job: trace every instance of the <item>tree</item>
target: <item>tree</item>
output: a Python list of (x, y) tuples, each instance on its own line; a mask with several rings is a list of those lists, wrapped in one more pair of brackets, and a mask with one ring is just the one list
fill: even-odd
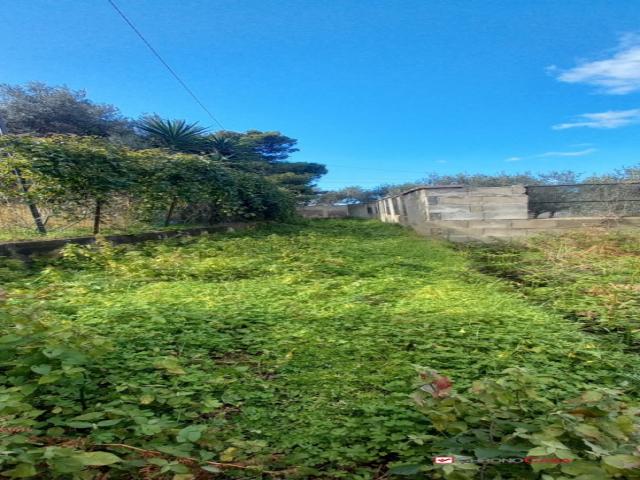
[(197, 122), (192, 123), (188, 123), (184, 120), (177, 120), (163, 119), (156, 115), (152, 116), (144, 117), (135, 124), (149, 140), (154, 147), (166, 148), (174, 152), (193, 153), (202, 153), (208, 150), (212, 150), (211, 145), (203, 135), (207, 129), (198, 125)]
[(0, 136), (0, 196), (3, 200), (12, 202), (23, 203), (27, 206), (34, 221), (37, 232), (44, 235), (47, 233), (46, 222), (43, 218), (38, 205), (38, 201), (42, 199), (37, 189), (32, 188), (33, 184), (32, 179), (27, 176), (23, 171), (26, 164), (26, 160), (19, 156), (12, 155), (11, 150), (11, 137)]
[(315, 192), (313, 185), (321, 176), (327, 173), (326, 167), (322, 164), (309, 162), (291, 162), (287, 161), (291, 154), (297, 152), (297, 140), (286, 136), (276, 131), (263, 132), (256, 130), (250, 130), (244, 133), (228, 131), (220, 131), (208, 138), (216, 151), (221, 154), (230, 166), (244, 171), (262, 175), (293, 193), (299, 201), (309, 199)]
[(130, 122), (122, 116), (116, 106), (95, 103), (87, 99), (85, 90), (72, 90), (65, 86), (51, 87), (39, 82), (32, 82), (24, 85), (0, 84), (0, 116), (6, 122), (8, 133), (41, 135), (56, 134), (70, 134), (106, 137), (112, 135), (126, 136), (133, 134)]
[(18, 162), (30, 183), (43, 199), (53, 202), (73, 202), (79, 204), (90, 202), (94, 208), (93, 233), (99, 234), (103, 207), (114, 194), (127, 191), (135, 181), (136, 170), (132, 166), (126, 150), (98, 137), (81, 137), (70, 135), (55, 135), (47, 137), (9, 136), (1, 138), (5, 149), (11, 154), (12, 161)]
[(350, 186), (337, 190), (324, 192), (316, 196), (313, 200), (313, 204), (320, 205), (350, 204), (365, 203), (371, 202), (382, 198), (374, 191), (365, 189), (358, 186)]
[(164, 226), (170, 225), (177, 208), (181, 206), (195, 205), (201, 203), (205, 203), (215, 197), (213, 191), (231, 187), (233, 182), (230, 178), (221, 178), (224, 174), (222, 165), (208, 157), (181, 153), (169, 154), (162, 150), (142, 150), (131, 154), (136, 160), (139, 171), (139, 181), (135, 192), (144, 200), (146, 209), (153, 212), (160, 206), (166, 206), (166, 211), (163, 222)]

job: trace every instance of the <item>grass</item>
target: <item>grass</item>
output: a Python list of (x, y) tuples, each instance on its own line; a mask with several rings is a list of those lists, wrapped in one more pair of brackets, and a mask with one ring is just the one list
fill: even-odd
[[(502, 280), (476, 271), (475, 264), (446, 243), (417, 236), (399, 227), (359, 220), (323, 220), (304, 224), (261, 227), (251, 231), (104, 249), (98, 252), (82, 247), (69, 247), (63, 259), (24, 267), (9, 262), (0, 272), (4, 276), (8, 310), (14, 315), (37, 314), (49, 325), (68, 325), (110, 347), (86, 373), (92, 380), (83, 388), (81, 403), (75, 390), (62, 387), (37, 395), (32, 404), (42, 413), (28, 425), (44, 431), (55, 423), (56, 435), (88, 444), (124, 443), (165, 453), (278, 470), (296, 467), (288, 477), (369, 479), (382, 477), (391, 465), (424, 460), (436, 452), (413, 441), (411, 436), (432, 433), (430, 425), (407, 399), (414, 386), (415, 365), (424, 365), (446, 374), (463, 390), (480, 377), (497, 375), (505, 368), (519, 366), (550, 380), (545, 396), (558, 401), (578, 394), (586, 385), (625, 388), (635, 397), (640, 387), (640, 361), (623, 343), (585, 331), (581, 324), (563, 318), (556, 303), (534, 304)], [(110, 450), (125, 458), (122, 468), (151, 472), (182, 472), (178, 464), (143, 465), (114, 447)], [(258, 478), (240, 469), (227, 475)], [(77, 418), (111, 419), (113, 425)], [(16, 332), (6, 319), (6, 334)], [(16, 460), (4, 459), (4, 469)]]
[(538, 236), (522, 244), (500, 245), (484, 248), (471, 247), (468, 251), (472, 260), (480, 270), (506, 279), (530, 299), (556, 311), (568, 319), (577, 322), (585, 330), (607, 335), (615, 341), (621, 341), (636, 351), (640, 346), (640, 235), (636, 229), (595, 229), (570, 232), (562, 235)]

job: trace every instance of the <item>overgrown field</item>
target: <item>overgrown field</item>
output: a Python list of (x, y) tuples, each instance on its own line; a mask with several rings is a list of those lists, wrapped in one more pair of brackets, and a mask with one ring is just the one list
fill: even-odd
[[(5, 387), (0, 396), (0, 472), (9, 477), (76, 478), (154, 478), (184, 480), (199, 478), (386, 478), (397, 474), (428, 478), (527, 478), (595, 480), (602, 478), (637, 478), (637, 411), (630, 406), (640, 391), (640, 361), (626, 342), (590, 331), (557, 313), (562, 305), (533, 303), (503, 280), (478, 272), (471, 260), (445, 243), (421, 238), (396, 226), (356, 220), (331, 221), (266, 227), (252, 231), (97, 250), (67, 248), (62, 259), (42, 261), (29, 267), (8, 260), (4, 267), (4, 336), (0, 338), (0, 381)], [(570, 459), (573, 463), (498, 465), (479, 464), (432, 465), (431, 456), (449, 453), (487, 458), (533, 455)]]
[(640, 233), (636, 230), (595, 229), (597, 230), (571, 232), (558, 236), (554, 235), (534, 237), (523, 244), (499, 245), (487, 248), (470, 248), (471, 257), (481, 270), (509, 281), (529, 298), (547, 306), (582, 325), (585, 330), (609, 335), (614, 341), (622, 341), (637, 352), (640, 348)]

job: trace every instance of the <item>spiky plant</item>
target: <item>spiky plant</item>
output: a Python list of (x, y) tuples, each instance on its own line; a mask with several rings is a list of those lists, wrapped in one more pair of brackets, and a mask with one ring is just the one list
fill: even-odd
[(176, 119), (163, 119), (157, 116), (150, 116), (142, 119), (137, 123), (137, 127), (150, 139), (155, 146), (166, 148), (176, 152), (193, 153), (200, 153), (211, 149), (210, 144), (203, 135), (208, 131), (206, 127), (199, 126), (197, 122), (192, 123), (188, 123), (184, 120)]
[(230, 138), (225, 136), (215, 134), (208, 137), (210, 144), (212, 149), (222, 157), (228, 159), (234, 157), (236, 153), (236, 142)]

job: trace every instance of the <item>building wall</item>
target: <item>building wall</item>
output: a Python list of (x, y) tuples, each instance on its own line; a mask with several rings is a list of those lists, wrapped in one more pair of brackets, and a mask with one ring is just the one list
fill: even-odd
[(344, 218), (349, 216), (348, 205), (343, 205), (327, 206), (321, 205), (323, 206), (309, 206), (301, 207), (297, 209), (298, 214), (305, 218)]
[[(523, 185), (502, 187), (421, 187), (371, 203), (348, 206), (349, 216), (360, 218), (376, 218), (384, 222), (395, 223), (410, 226), (420, 234), (441, 237), (456, 242), (510, 240), (543, 232), (562, 231), (568, 229), (596, 227), (610, 224), (612, 220), (608, 218), (574, 218), (528, 219), (528, 198)], [(630, 217), (616, 221), (621, 225), (640, 225), (640, 218)]]
[(503, 187), (454, 187), (423, 187), (410, 190), (401, 194), (385, 198), (372, 203), (349, 206), (350, 215), (362, 218), (378, 218), (383, 221), (408, 225), (416, 225), (428, 221), (459, 220), (512, 219), (527, 219), (527, 197), (523, 186)]

